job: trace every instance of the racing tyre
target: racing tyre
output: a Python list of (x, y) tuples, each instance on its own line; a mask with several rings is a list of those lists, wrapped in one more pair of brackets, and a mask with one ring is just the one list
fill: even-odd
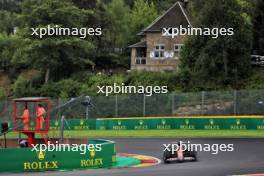
[(190, 151), (190, 156), (194, 158), (193, 159), (192, 161), (197, 161), (197, 152), (196, 151), (192, 151), (191, 153)]
[(170, 158), (170, 153), (167, 151), (166, 150), (163, 154), (163, 161), (165, 164), (169, 164), (171, 162), (167, 159)]

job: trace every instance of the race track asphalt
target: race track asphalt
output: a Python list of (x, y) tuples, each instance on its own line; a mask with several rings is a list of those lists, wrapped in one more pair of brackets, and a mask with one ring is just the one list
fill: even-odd
[(117, 153), (126, 153), (146, 155), (153, 156), (162, 159), (162, 153), (163, 145), (177, 140), (188, 141), (188, 140), (192, 143), (199, 144), (234, 144), (234, 152), (221, 152), (215, 156), (209, 152), (198, 152), (198, 162), (190, 162), (166, 164), (161, 163), (157, 165), (149, 167), (137, 168), (108, 169), (65, 171), (61, 172), (55, 171), (40, 173), (16, 174), (4, 174), (9, 176), (28, 175), (36, 176), (40, 175), (51, 176), (120, 176), (213, 176), (236, 175), (258, 173), (264, 173), (264, 138), (252, 139), (240, 138), (232, 139), (228, 138), (224, 139), (185, 139), (165, 138), (111, 138), (110, 140), (116, 141), (117, 145)]

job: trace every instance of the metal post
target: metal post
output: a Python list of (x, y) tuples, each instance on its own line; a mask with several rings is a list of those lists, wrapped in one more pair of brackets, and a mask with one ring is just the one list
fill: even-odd
[(234, 105), (234, 115), (237, 115), (237, 90), (234, 90), (234, 101), (233, 99), (234, 103), (233, 101)]
[(145, 109), (146, 110), (145, 108), (146, 102), (146, 97), (144, 93), (143, 98), (143, 117), (145, 117), (146, 113)]
[[(57, 102), (58, 104), (56, 105), (60, 106), (61, 102), (61, 99), (59, 97)], [(61, 111), (62, 110), (58, 109), (58, 115), (61, 116)]]
[(86, 106), (86, 118), (88, 121), (89, 115), (89, 106)]
[(4, 148), (7, 148), (7, 142), (6, 137), (6, 133), (4, 133)]
[(118, 117), (118, 98), (116, 94), (115, 97), (115, 117)]
[(21, 133), (19, 131), (18, 136), (18, 145), (20, 143), (21, 139)]
[(64, 137), (64, 123), (65, 117), (63, 114), (61, 117), (60, 133), (60, 143), (63, 143)]
[(202, 91), (202, 98), (201, 111), (201, 115), (204, 115), (204, 109), (205, 95), (205, 91)]
[(173, 117), (174, 113), (174, 94), (172, 92), (171, 101), (171, 107), (172, 105), (171, 110), (172, 111), (171, 114)]

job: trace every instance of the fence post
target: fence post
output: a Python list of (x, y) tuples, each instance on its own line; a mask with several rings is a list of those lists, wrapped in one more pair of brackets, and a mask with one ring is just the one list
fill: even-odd
[(205, 91), (202, 91), (202, 97), (201, 110), (201, 114), (203, 117), (204, 113), (204, 109), (205, 95)]
[(60, 142), (63, 143), (64, 139), (64, 123), (65, 117), (63, 114), (61, 117), (60, 131)]
[[(57, 106), (60, 106), (61, 104), (61, 98), (58, 98), (57, 102)], [(61, 111), (59, 107), (58, 112), (58, 117), (61, 117)]]
[(173, 117), (174, 113), (174, 93), (172, 93), (171, 96), (171, 114)]
[(118, 117), (118, 98), (116, 94), (115, 97), (115, 117)]
[(234, 115), (237, 115), (237, 90), (234, 90), (234, 94), (233, 92), (234, 96), (234, 97), (233, 101), (235, 102), (233, 102), (234, 104)]
[(145, 110), (146, 106), (146, 97), (144, 93), (143, 96), (143, 117), (145, 117), (146, 113), (146, 108)]

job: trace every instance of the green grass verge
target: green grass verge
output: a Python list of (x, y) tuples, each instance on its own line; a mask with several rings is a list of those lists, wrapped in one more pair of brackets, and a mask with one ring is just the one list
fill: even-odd
[[(264, 130), (125, 130), (121, 131), (115, 130), (88, 130), (86, 131), (65, 131), (64, 136), (64, 137), (73, 138), (80, 138), (84, 137), (93, 138), (116, 137), (133, 137), (137, 138), (152, 137), (183, 137), (204, 138), (211, 138), (230, 137), (239, 138), (243, 137), (254, 138), (263, 138), (264, 136)], [(10, 138), (17, 138), (18, 134), (14, 132), (10, 132), (12, 133), (8, 133), (7, 137)], [(59, 131), (53, 132), (51, 131), (49, 134), (50, 137), (59, 137)]]

